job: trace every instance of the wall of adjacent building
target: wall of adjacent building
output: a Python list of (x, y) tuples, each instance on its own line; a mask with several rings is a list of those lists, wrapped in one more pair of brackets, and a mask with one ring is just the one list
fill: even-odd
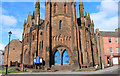
[[(107, 57), (110, 57), (112, 62), (114, 63), (113, 60), (114, 57), (119, 57), (119, 53), (120, 53), (120, 47), (118, 45), (119, 42), (117, 43), (115, 42), (115, 38), (118, 38), (119, 37), (105, 36), (103, 37), (104, 53), (105, 53), (105, 65), (108, 65), (108, 60)], [(117, 52), (116, 47), (118, 47), (119, 48), (119, 53)], [(113, 52), (112, 53), (110, 52), (110, 47), (112, 47), (112, 50)], [(111, 43), (109, 43), (109, 38), (111, 38)], [(120, 39), (120, 38), (119, 39)], [(118, 40), (119, 41), (119, 40)], [(113, 57), (112, 57), (113, 56)]]
[(3, 60), (4, 58), (3, 51), (0, 51), (0, 66), (3, 65)]
[(7, 63), (7, 55), (8, 53), (8, 66), (10, 66), (10, 61), (15, 62), (16, 62), (20, 63), (21, 61), (21, 54), (22, 48), (22, 44), (18, 39), (14, 39), (12, 40), (11, 41), (9, 47), (9, 55), (8, 52), (8, 44), (5, 48), (4, 56), (4, 60), (3, 65), (6, 65)]

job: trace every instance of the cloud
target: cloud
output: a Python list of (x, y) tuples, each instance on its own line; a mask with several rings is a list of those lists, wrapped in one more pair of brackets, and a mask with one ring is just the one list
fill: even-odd
[(4, 50), (5, 45), (0, 43), (0, 50)]
[(4, 13), (8, 13), (8, 11), (1, 7), (0, 8), (0, 15), (2, 15)]
[(118, 2), (113, 0), (108, 0), (110, 1), (106, 0), (102, 0), (104, 1), (101, 1), (101, 5), (96, 7), (99, 8), (99, 12), (95, 13), (91, 13), (91, 17), (94, 21), (95, 25), (95, 28), (99, 28), (100, 30), (113, 31), (114, 31), (114, 29), (118, 28)]
[[(0, 15), (1, 18), (0, 19), (2, 22), (2, 25), (11, 26), (16, 26), (17, 22), (17, 19), (13, 16), (4, 15)], [(2, 19), (3, 20), (1, 20), (1, 19)]]
[(114, 14), (118, 13), (118, 3), (112, 0), (105, 0), (101, 2), (101, 5), (100, 10), (105, 12), (106, 13), (110, 15), (114, 15)]

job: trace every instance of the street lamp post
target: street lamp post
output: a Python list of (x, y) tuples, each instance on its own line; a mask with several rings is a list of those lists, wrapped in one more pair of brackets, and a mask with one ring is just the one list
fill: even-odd
[(8, 60), (9, 52), (10, 40), (12, 32), (10, 32), (12, 31), (8, 32), (9, 36), (9, 41), (8, 48), (7, 59), (6, 70), (6, 74), (7, 76), (8, 66)]
[(102, 63), (101, 52), (100, 41), (100, 35), (98, 34), (99, 45), (100, 53), (100, 60), (101, 70), (102, 68)]

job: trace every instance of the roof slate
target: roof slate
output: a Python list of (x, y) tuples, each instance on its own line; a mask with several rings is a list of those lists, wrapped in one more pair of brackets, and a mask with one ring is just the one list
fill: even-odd
[(109, 36), (118, 37), (119, 36), (120, 38), (120, 32), (109, 32), (111, 31), (108, 32), (104, 31), (100, 31), (100, 34), (103, 36)]

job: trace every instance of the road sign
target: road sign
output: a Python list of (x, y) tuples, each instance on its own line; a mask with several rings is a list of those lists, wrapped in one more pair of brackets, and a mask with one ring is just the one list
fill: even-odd
[(43, 59), (41, 57), (40, 59), (40, 63), (42, 63)]
[(39, 63), (39, 56), (37, 56), (36, 59), (36, 63)]
[(34, 58), (34, 63), (36, 63), (36, 58)]

